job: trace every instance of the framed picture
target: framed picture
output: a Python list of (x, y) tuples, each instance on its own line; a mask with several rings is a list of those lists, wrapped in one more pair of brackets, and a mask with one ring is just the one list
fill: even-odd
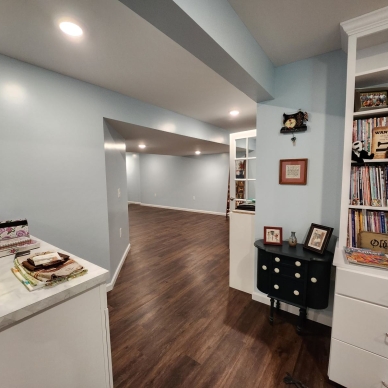
[(265, 226), (264, 229), (264, 244), (273, 245), (282, 245), (283, 240), (282, 237), (282, 228), (280, 227), (275, 227)]
[(367, 88), (363, 89), (356, 89), (355, 94), (355, 111), (361, 111), (374, 109), (387, 108), (387, 88)]
[(307, 175), (308, 159), (284, 159), (280, 160), (279, 171), (279, 184), (300, 185), (306, 185), (307, 181)]
[(236, 173), (236, 179), (245, 179), (246, 177), (246, 160), (237, 160), (235, 161)]
[(333, 228), (328, 227), (312, 223), (308, 232), (307, 237), (303, 246), (306, 249), (322, 254), (325, 250), (328, 244), (333, 231)]

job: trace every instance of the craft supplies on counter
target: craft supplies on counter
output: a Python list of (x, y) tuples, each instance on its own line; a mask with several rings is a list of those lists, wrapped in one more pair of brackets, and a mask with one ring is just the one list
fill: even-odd
[(83, 275), (87, 273), (87, 269), (86, 269), (68, 255), (59, 252), (47, 251), (43, 251), (28, 255), (16, 254), (14, 261), (14, 267), (10, 269), (16, 277), (29, 291), (33, 291), (39, 289), (47, 287), (52, 287), (66, 281)]

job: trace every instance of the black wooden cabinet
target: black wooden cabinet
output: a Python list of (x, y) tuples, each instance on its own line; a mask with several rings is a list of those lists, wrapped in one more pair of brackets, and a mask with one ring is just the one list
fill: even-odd
[(278, 308), (281, 301), (295, 306), (300, 309), (299, 321), (297, 329), (300, 333), (305, 316), (307, 308), (320, 309), (328, 308), (331, 269), (333, 258), (334, 247), (336, 242), (336, 237), (332, 235), (328, 248), (325, 253), (321, 255), (304, 249), (302, 244), (297, 244), (297, 247), (290, 247), (287, 240), (280, 246), (268, 245), (264, 245), (263, 240), (257, 240), (254, 244), (258, 250), (257, 281), (257, 288), (262, 292), (267, 294), (271, 301), (271, 308), (270, 321), (273, 322), (273, 318), (274, 302), (276, 301)]

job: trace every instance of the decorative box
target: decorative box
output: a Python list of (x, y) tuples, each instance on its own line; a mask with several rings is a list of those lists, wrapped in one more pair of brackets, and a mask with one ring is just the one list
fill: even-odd
[(28, 227), (28, 223), (26, 219), (19, 219), (21, 220), (16, 220), (0, 221), (0, 257), (6, 256), (20, 252), (27, 251), (38, 247), (41, 245), (38, 241), (31, 239)]

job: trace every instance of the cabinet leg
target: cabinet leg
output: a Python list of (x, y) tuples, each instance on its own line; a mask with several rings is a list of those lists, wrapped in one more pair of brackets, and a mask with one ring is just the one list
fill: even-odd
[(300, 308), (299, 313), (299, 317), (297, 327), (297, 333), (300, 334), (301, 334), (303, 328), (304, 322), (305, 322), (307, 313), (306, 314), (306, 309), (302, 308)]
[(271, 303), (270, 314), (269, 321), (272, 325), (273, 322), (273, 318), (274, 306), (274, 299), (272, 298), (270, 298), (270, 305)]
[(280, 301), (278, 300), (276, 300), (276, 309), (278, 313), (280, 309)]

